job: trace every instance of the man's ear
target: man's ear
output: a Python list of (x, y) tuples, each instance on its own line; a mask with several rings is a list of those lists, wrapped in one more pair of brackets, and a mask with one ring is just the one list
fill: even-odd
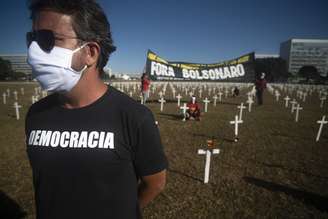
[(99, 43), (91, 42), (89, 43), (88, 43), (86, 47), (87, 53), (86, 59), (85, 61), (87, 66), (89, 67), (94, 65), (95, 67), (97, 64), (97, 62), (100, 56), (100, 46), (97, 44)]

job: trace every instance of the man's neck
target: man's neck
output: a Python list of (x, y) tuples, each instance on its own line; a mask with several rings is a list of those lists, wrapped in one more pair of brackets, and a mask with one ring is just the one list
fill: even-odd
[(62, 96), (62, 103), (63, 107), (70, 109), (79, 108), (84, 107), (91, 104), (104, 95), (104, 94), (107, 90), (107, 85), (100, 79), (99, 74), (98, 72), (85, 72), (82, 76), (78, 83), (70, 92), (63, 95)]

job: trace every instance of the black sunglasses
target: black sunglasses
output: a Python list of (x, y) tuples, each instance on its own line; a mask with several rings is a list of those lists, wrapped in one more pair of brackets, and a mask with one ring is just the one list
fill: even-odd
[[(29, 47), (32, 42), (32, 41), (36, 41), (42, 50), (47, 51), (45, 52), (50, 52), (53, 48), (55, 46), (55, 42), (56, 38), (54, 32), (50, 30), (49, 30), (44, 29), (40, 30), (29, 32), (26, 33), (26, 39), (27, 47)], [(62, 37), (65, 38), (74, 39), (78, 39), (80, 38), (74, 37)]]

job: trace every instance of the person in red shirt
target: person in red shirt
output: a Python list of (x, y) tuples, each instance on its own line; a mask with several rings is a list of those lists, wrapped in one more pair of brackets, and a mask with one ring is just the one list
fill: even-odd
[(196, 98), (195, 96), (192, 96), (191, 101), (187, 103), (187, 107), (189, 108), (186, 113), (186, 117), (187, 121), (188, 119), (200, 121), (200, 114), (201, 116), (199, 104), (197, 103)]
[(259, 79), (256, 80), (255, 83), (256, 92), (257, 100), (258, 105), (262, 105), (263, 103), (263, 93), (266, 88), (266, 84), (267, 84), (265, 77), (265, 73), (262, 73)]
[(144, 72), (141, 78), (141, 90), (143, 98), (143, 104), (145, 104), (149, 97), (149, 93), (150, 81), (147, 74), (145, 73)]

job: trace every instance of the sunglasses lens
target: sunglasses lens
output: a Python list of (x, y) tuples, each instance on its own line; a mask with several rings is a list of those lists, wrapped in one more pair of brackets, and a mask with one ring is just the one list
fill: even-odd
[(36, 30), (38, 31), (28, 32), (26, 35), (26, 39), (27, 47), (29, 47), (32, 42), (32, 41), (36, 41), (42, 50), (49, 52), (53, 49), (55, 42), (55, 38), (53, 32), (49, 30)]
[(38, 39), (36, 39), (39, 45), (44, 51), (49, 52), (53, 49), (55, 42), (55, 40), (53, 32), (49, 30), (40, 30), (35, 33), (37, 33), (36, 38)]

